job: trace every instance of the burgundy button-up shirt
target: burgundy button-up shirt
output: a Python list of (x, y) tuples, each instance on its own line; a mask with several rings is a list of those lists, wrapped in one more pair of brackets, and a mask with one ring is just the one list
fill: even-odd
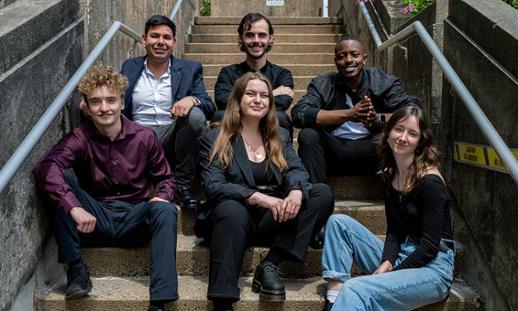
[(67, 214), (74, 207), (82, 207), (71, 187), (65, 182), (63, 173), (67, 169), (72, 168), (82, 189), (98, 200), (120, 200), (133, 203), (149, 200), (152, 185), (154, 188), (154, 195), (171, 202), (175, 190), (176, 182), (160, 145), (153, 130), (140, 126), (122, 116), (122, 129), (118, 136), (113, 141), (98, 131), (92, 121), (90, 121), (63, 137), (36, 166), (33, 171), (37, 186), (50, 197), (51, 202), (64, 209)]

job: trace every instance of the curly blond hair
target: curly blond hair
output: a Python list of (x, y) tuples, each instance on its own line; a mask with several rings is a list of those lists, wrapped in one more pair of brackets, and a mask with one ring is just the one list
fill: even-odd
[(111, 90), (120, 93), (122, 98), (124, 97), (124, 93), (128, 85), (128, 79), (123, 75), (115, 71), (112, 66), (104, 65), (94, 65), (81, 79), (78, 86), (78, 90), (85, 99), (93, 93), (93, 90), (102, 86), (107, 86)]

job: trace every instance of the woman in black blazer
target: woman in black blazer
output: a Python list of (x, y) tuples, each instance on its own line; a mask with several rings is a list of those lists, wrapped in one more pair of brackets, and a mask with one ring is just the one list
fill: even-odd
[(207, 194), (207, 210), (204, 214), (206, 221), (205, 236), (210, 242), (210, 260), (208, 298), (213, 300), (215, 310), (232, 310), (232, 303), (239, 299), (238, 281), (245, 250), (249, 244), (270, 245), (270, 251), (256, 269), (252, 289), (260, 294), (261, 299), (276, 301), (285, 300), (285, 288), (279, 276), (279, 265), (284, 261), (303, 261), (310, 240), (321, 228), (332, 213), (334, 202), (330, 188), (324, 184), (309, 184), (309, 176), (292, 147), (288, 133), (278, 125), (270, 82), (262, 74), (249, 72), (237, 80), (232, 91), (220, 129), (212, 129), (202, 138), (200, 155), (202, 170), (202, 182)]

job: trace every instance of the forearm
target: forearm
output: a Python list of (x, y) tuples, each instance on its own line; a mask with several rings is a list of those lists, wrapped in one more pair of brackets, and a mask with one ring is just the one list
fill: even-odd
[(340, 109), (338, 110), (320, 110), (316, 117), (316, 124), (321, 127), (328, 127), (337, 126), (342, 124), (347, 121), (351, 121), (350, 114), (350, 109)]

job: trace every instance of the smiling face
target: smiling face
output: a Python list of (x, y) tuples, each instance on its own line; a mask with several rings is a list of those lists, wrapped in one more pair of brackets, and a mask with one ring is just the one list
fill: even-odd
[(86, 111), (93, 121), (95, 125), (101, 132), (105, 132), (110, 129), (118, 126), (121, 121), (121, 112), (124, 107), (123, 100), (120, 93), (112, 90), (108, 87), (104, 85), (96, 88), (86, 97)]
[(254, 59), (258, 59), (266, 55), (268, 50), (269, 46), (273, 40), (273, 35), (270, 35), (269, 30), (269, 25), (264, 19), (260, 19), (250, 24), (250, 29), (245, 31), (240, 39), (240, 43), (247, 56)]
[(396, 123), (389, 133), (388, 139), (388, 143), (394, 155), (394, 156), (409, 155), (414, 155), (417, 147), (419, 143), (421, 135), (421, 129), (420, 131), (419, 121), (416, 116), (410, 116), (403, 119)]
[(176, 40), (170, 27), (166, 25), (159, 25), (150, 27), (147, 33), (142, 36), (142, 42), (147, 52), (148, 58), (152, 61), (156, 62), (160, 62), (169, 61), (170, 56), (172, 55)]
[(367, 60), (367, 56), (361, 43), (355, 40), (346, 40), (339, 42), (335, 48), (335, 65), (338, 71), (346, 80), (350, 80), (361, 81), (363, 67), (365, 66)]
[(257, 79), (253, 79), (248, 81), (244, 94), (241, 99), (240, 105), (241, 117), (243, 119), (256, 119), (260, 120), (267, 114), (270, 106), (269, 93), (268, 85), (264, 81)]

